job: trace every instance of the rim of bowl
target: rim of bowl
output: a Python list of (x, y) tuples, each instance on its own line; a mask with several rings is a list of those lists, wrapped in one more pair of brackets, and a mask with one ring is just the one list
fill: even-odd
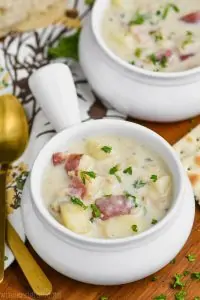
[[(188, 70), (176, 72), (155, 72), (137, 67), (133, 65), (131, 65), (127, 62), (115, 54), (106, 44), (99, 29), (101, 25), (96, 21), (100, 18), (95, 17), (99, 14), (103, 15), (104, 9), (99, 9), (102, 5), (102, 0), (96, 0), (91, 13), (91, 23), (92, 31), (100, 48), (105, 52), (110, 59), (124, 68), (130, 71), (134, 71), (142, 75), (145, 75), (152, 78), (163, 79), (167, 79), (180, 78), (190, 76), (200, 72), (200, 66), (198, 67), (192, 68)], [(101, 15), (100, 20), (102, 23), (102, 17)], [(109, 2), (112, 0), (103, 0)]]
[[(103, 119), (99, 120), (93, 120), (78, 124), (64, 130), (56, 134), (52, 139), (48, 141), (38, 154), (34, 163), (32, 169), (30, 177), (30, 187), (33, 203), (36, 209), (40, 216), (50, 227), (66, 237), (70, 238), (75, 241), (83, 244), (100, 246), (105, 245), (111, 246), (114, 245), (122, 245), (131, 242), (138, 241), (147, 237), (158, 231), (168, 223), (169, 219), (171, 219), (176, 212), (176, 209), (179, 205), (182, 199), (182, 195), (184, 187), (184, 180), (181, 163), (173, 150), (166, 140), (156, 133), (150, 129), (138, 124), (126, 121), (120, 120), (110, 120)], [(157, 140), (157, 142), (163, 144), (166, 149), (173, 160), (176, 173), (173, 177), (179, 178), (179, 186), (176, 198), (174, 194), (174, 201), (172, 206), (167, 214), (158, 223), (146, 230), (142, 232), (137, 235), (114, 239), (103, 239), (84, 236), (80, 234), (74, 232), (65, 227), (56, 220), (50, 213), (44, 203), (41, 195), (39, 190), (40, 197), (36, 197), (34, 192), (35, 188), (35, 178), (37, 178), (37, 166), (39, 158), (44, 155), (46, 149), (50, 143), (54, 143), (54, 141), (62, 136), (64, 132), (70, 131), (72, 129), (77, 131), (81, 127), (88, 126), (88, 122), (92, 127), (92, 123), (106, 123), (109, 125), (113, 124), (113, 125), (121, 123), (122, 128), (125, 125), (132, 126), (133, 132), (135, 127), (140, 130), (142, 135), (142, 131), (149, 135), (149, 138), (153, 138)], [(165, 163), (166, 163), (165, 158), (161, 156)]]

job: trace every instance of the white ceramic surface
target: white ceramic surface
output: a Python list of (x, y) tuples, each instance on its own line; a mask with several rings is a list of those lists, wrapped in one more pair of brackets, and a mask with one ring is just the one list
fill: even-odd
[[(145, 277), (166, 265), (181, 249), (188, 237), (194, 220), (194, 198), (190, 184), (175, 152), (165, 140), (151, 130), (136, 124), (124, 121), (104, 120), (89, 121), (85, 123), (75, 125), (60, 132), (49, 141), (40, 152), (33, 166), (30, 178), (30, 185), (32, 208), (30, 203), (26, 204), (25, 195), (23, 199), (23, 214), (28, 238), (39, 255), (49, 264), (57, 270), (70, 277), (82, 281), (97, 284), (119, 284), (137, 280)], [(69, 230), (57, 222), (49, 212), (46, 207), (41, 196), (41, 186), (44, 169), (49, 164), (53, 152), (66, 151), (68, 144), (85, 137), (103, 134), (119, 135), (132, 137), (158, 153), (165, 161), (171, 172), (174, 189), (172, 206), (164, 219), (148, 230), (136, 236), (113, 240), (93, 239), (79, 235)], [(61, 64), (48, 66), (36, 72), (30, 79), (30, 86), (34, 95), (38, 96), (39, 101), (45, 111), (48, 107), (50, 121), (54, 122), (56, 107), (59, 103), (59, 99), (69, 99), (67, 91), (73, 91), (70, 87), (70, 81), (66, 83), (70, 89), (61, 88), (60, 91), (66, 93), (55, 100), (49, 106), (49, 92), (56, 96), (55, 88), (63, 73), (69, 74), (69, 68)], [(73, 121), (73, 114), (77, 115), (77, 106), (72, 104), (70, 112)], [(48, 82), (52, 82), (53, 77), (55, 85), (49, 85), (47, 94), (43, 86)], [(58, 110), (57, 118), (63, 119), (65, 106), (62, 110)], [(63, 126), (59, 123), (58, 130)], [(41, 237), (37, 238), (40, 231)], [(72, 99), (76, 101), (75, 95)], [(68, 127), (71, 122), (67, 122)]]
[(106, 45), (101, 35), (101, 24), (103, 14), (109, 3), (109, 0), (96, 0), (90, 17), (83, 28), (80, 39), (79, 50), (80, 62), (84, 72), (90, 83), (93, 89), (103, 102), (108, 106), (110, 105), (119, 111), (137, 118), (151, 121), (166, 122), (177, 121), (192, 117), (200, 114), (200, 97), (199, 93), (200, 81), (200, 67), (182, 72), (168, 73), (153, 72), (130, 65), (115, 55)]

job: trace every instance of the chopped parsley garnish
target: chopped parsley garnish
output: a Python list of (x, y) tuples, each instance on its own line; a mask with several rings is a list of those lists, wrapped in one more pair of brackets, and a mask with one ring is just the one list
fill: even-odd
[(70, 199), (73, 204), (81, 206), (83, 209), (87, 209), (89, 207), (85, 205), (79, 198), (75, 197), (71, 197)]
[(175, 300), (185, 300), (186, 295), (187, 293), (185, 291), (181, 290), (181, 291), (175, 294)]
[(165, 300), (168, 298), (163, 294), (160, 295), (155, 297), (154, 296), (153, 300)]
[(164, 54), (159, 61), (160, 66), (163, 68), (167, 67), (168, 59)]
[(106, 296), (102, 296), (101, 295), (100, 300), (108, 300), (108, 297)]
[(133, 60), (129, 62), (129, 64), (134, 65), (135, 65), (135, 60), (134, 62)]
[(175, 264), (176, 262), (176, 258), (175, 258), (171, 260), (170, 263), (171, 264)]
[(125, 194), (124, 192), (125, 196), (127, 199), (130, 198), (132, 199), (135, 206), (136, 209), (138, 206), (137, 202), (136, 201), (136, 197), (135, 196), (130, 194), (131, 193), (125, 192)]
[(100, 149), (106, 153), (111, 153), (112, 149), (112, 147), (108, 146), (104, 146)]
[(154, 282), (157, 281), (158, 277), (157, 276), (153, 276), (151, 280), (152, 281)]
[(156, 43), (157, 42), (163, 40), (163, 34), (162, 36), (161, 32), (157, 31), (153, 31), (149, 33), (154, 37)]
[(153, 53), (148, 56), (148, 57), (151, 62), (155, 65), (156, 65), (159, 60), (158, 59), (154, 53)]
[(153, 53), (149, 55), (148, 58), (154, 65), (160, 65), (160, 67), (165, 68), (167, 65), (168, 59), (164, 54), (161, 58), (155, 57), (157, 56)]
[(119, 182), (121, 182), (121, 180), (120, 176), (115, 173), (119, 171), (119, 165), (116, 165), (110, 169), (109, 172), (110, 175), (114, 175), (118, 181)]
[(186, 45), (187, 47), (187, 45), (192, 43), (193, 41), (193, 33), (191, 31), (187, 31), (186, 34), (186, 39), (183, 41), (182, 46), (183, 50), (185, 47)]
[(133, 186), (135, 189), (139, 189), (145, 186), (146, 184), (147, 183), (143, 181), (138, 179), (139, 180), (135, 180), (134, 184), (133, 182)]
[(174, 284), (173, 282), (172, 286), (174, 289), (178, 287), (183, 288), (185, 285), (185, 283), (181, 281), (181, 280), (183, 276), (182, 274), (175, 274), (174, 279)]
[(156, 13), (157, 16), (160, 16), (161, 15), (161, 11), (159, 10), (157, 10)]
[(8, 259), (8, 257), (6, 256), (4, 256), (4, 261), (7, 261)]
[(200, 297), (198, 296), (193, 299), (195, 300), (200, 300)]
[(148, 19), (148, 15), (144, 14), (140, 14), (139, 12), (136, 12), (136, 15), (134, 17), (129, 23), (130, 27), (132, 25), (140, 25), (144, 24), (144, 22)]
[(95, 179), (96, 177), (96, 173), (95, 173), (92, 171), (81, 171), (80, 174), (81, 179), (84, 184), (87, 182), (85, 181), (89, 179), (89, 177)]
[(134, 232), (138, 232), (138, 226), (135, 224), (131, 226), (132, 231)]
[(151, 224), (154, 225), (158, 223), (158, 220), (156, 219), (152, 219), (152, 220)]
[(187, 270), (186, 269), (183, 273), (184, 276), (188, 276), (190, 273), (191, 272)]
[(171, 9), (175, 10), (173, 11), (177, 13), (181, 11), (180, 10), (175, 4), (171, 3), (170, 3), (168, 4), (167, 4), (164, 10), (162, 15), (162, 19), (166, 19), (167, 16), (170, 10)]
[(95, 205), (97, 204), (91, 204), (91, 206), (93, 217), (98, 218), (101, 216), (101, 212), (97, 206)]
[(193, 279), (200, 280), (200, 272), (195, 272), (191, 274), (191, 278)]
[(153, 182), (156, 182), (158, 178), (157, 176), (158, 175), (152, 174), (150, 178)]
[(123, 173), (126, 174), (132, 175), (132, 167), (131, 166), (129, 167), (125, 169), (124, 169)]
[(196, 255), (192, 254), (189, 254), (185, 257), (187, 258), (189, 262), (194, 262), (196, 259)]
[(137, 58), (140, 58), (142, 53), (142, 49), (140, 48), (136, 48), (134, 53)]

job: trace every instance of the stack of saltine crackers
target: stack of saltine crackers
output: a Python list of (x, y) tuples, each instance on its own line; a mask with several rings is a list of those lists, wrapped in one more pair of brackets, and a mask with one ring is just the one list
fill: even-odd
[(181, 160), (183, 166), (187, 173), (193, 188), (194, 193), (196, 201), (200, 204), (200, 125), (196, 127), (180, 140), (174, 145), (174, 149), (178, 154)]

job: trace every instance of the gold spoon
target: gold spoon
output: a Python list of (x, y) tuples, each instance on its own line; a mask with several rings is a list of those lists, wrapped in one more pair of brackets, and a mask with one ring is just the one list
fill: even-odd
[[(25, 149), (28, 141), (28, 126), (26, 117), (23, 109), (17, 98), (11, 95), (0, 96), (0, 282), (2, 282), (4, 277), (4, 264), (5, 242), (5, 223), (6, 218), (5, 199), (6, 176), (8, 165), (21, 156)], [(11, 224), (7, 221), (7, 238), (8, 244), (13, 252), (22, 270), (34, 292), (38, 295), (49, 295), (52, 290), (52, 285), (35, 261), (24, 244), (21, 240)]]

